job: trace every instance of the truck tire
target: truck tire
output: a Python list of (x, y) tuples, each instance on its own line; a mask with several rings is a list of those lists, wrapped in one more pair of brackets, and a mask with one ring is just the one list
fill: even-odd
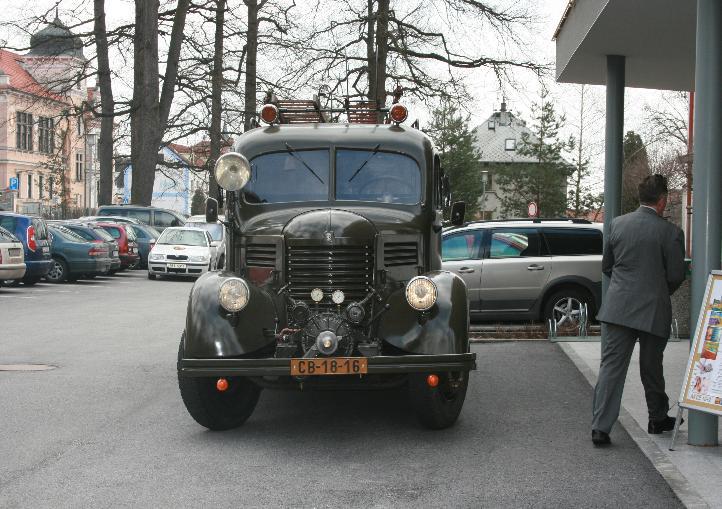
[[(261, 388), (245, 377), (226, 377), (228, 384), (228, 389), (223, 392), (218, 391), (216, 387), (217, 378), (205, 377), (187, 377), (181, 376), (179, 371), (178, 380), (181, 397), (189, 413), (197, 423), (213, 431), (222, 431), (239, 427), (251, 416), (259, 399)], [(185, 334), (182, 335), (177, 359), (181, 360)]]
[(463, 406), (468, 385), (469, 372), (459, 372), (455, 373), (439, 373), (439, 384), (435, 387), (430, 387), (427, 382), (428, 374), (409, 374), (409, 393), (411, 402), (417, 417), (421, 424), (430, 429), (443, 429), (452, 426), (457, 420)]

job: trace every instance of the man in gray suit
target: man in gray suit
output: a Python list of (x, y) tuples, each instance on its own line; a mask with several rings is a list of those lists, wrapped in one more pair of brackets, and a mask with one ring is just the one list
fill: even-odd
[(672, 314), (670, 296), (685, 279), (684, 235), (681, 229), (661, 217), (667, 203), (667, 181), (662, 175), (650, 175), (639, 186), (640, 206), (637, 210), (614, 219), (609, 237), (605, 239), (602, 267), (603, 273), (611, 279), (597, 318), (602, 324), (602, 355), (598, 381), (595, 388), (593, 406), (592, 439), (595, 445), (611, 444), (609, 433), (618, 417), (626, 375), (636, 341), (640, 342), (640, 372), (649, 414), (648, 433), (660, 433), (674, 429), (675, 419), (667, 415), (669, 408), (663, 373), (663, 353), (669, 337)]

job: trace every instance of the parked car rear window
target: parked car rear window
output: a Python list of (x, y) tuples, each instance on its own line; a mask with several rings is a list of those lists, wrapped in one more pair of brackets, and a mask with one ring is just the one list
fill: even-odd
[(93, 240), (97, 239), (94, 236), (83, 229), (72, 227), (67, 227), (68, 229), (87, 240)]
[(599, 230), (593, 229), (563, 228), (544, 228), (543, 233), (552, 255), (561, 256), (588, 255), (601, 255), (603, 250), (602, 234)]
[(163, 228), (175, 226), (179, 226), (183, 223), (171, 214), (163, 211), (156, 210), (155, 215), (154, 224)]
[(124, 225), (124, 226), (126, 233), (127, 236), (130, 241), (134, 241), (137, 240), (137, 236), (135, 230), (133, 226), (129, 224)]
[(471, 231), (453, 235), (449, 235), (444, 238), (442, 242), (442, 261), (452, 261), (473, 259), (478, 257), (479, 250), (481, 242), (481, 232)]
[(115, 227), (107, 227), (105, 228), (114, 239), (118, 239), (121, 237), (121, 233), (119, 228)]
[(541, 245), (539, 233), (534, 229), (495, 229), (492, 231), (490, 248), (490, 258), (529, 257), (540, 256), (541, 252)]
[(103, 240), (108, 241), (113, 241), (114, 237), (104, 229), (99, 227), (97, 228), (93, 228), (93, 229)]
[(18, 242), (18, 239), (9, 231), (1, 227), (0, 228), (0, 241), (5, 242)]
[(127, 209), (127, 215), (128, 217), (137, 219), (142, 222), (146, 224), (151, 224), (150, 212), (149, 210), (135, 209)]
[(178, 245), (201, 246), (208, 246), (207, 238), (204, 232), (192, 230), (172, 230), (166, 229), (161, 235), (156, 244), (165, 245)]
[(0, 216), (0, 226), (1, 226), (11, 232), (15, 231), (17, 226), (17, 222), (18, 218), (13, 216)]
[(60, 236), (64, 238), (65, 240), (73, 242), (87, 242), (84, 238), (79, 235), (66, 227), (58, 225), (54, 225), (51, 229), (52, 233)]
[(45, 240), (48, 238), (48, 234), (46, 224), (43, 220), (39, 219), (32, 219), (32, 223), (35, 229), (35, 238), (38, 240)]

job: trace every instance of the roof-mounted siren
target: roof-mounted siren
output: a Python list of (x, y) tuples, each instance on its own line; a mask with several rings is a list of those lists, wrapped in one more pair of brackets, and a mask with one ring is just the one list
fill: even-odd
[(408, 117), (408, 109), (403, 104), (397, 103), (391, 106), (389, 111), (389, 115), (394, 124), (398, 125), (404, 122)]
[(279, 122), (279, 111), (277, 107), (273, 104), (266, 104), (262, 106), (260, 114), (261, 120), (270, 125), (272, 125)]

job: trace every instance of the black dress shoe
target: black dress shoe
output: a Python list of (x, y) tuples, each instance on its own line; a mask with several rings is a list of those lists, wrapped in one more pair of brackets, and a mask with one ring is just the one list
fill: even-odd
[[(670, 416), (668, 416), (661, 420), (649, 420), (648, 427), (648, 434), (660, 434), (667, 431), (671, 431), (675, 428), (676, 419)], [(680, 424), (684, 423), (684, 419), (681, 419)]]
[(592, 430), (592, 441), (595, 446), (607, 445), (612, 444), (608, 433), (598, 430)]

